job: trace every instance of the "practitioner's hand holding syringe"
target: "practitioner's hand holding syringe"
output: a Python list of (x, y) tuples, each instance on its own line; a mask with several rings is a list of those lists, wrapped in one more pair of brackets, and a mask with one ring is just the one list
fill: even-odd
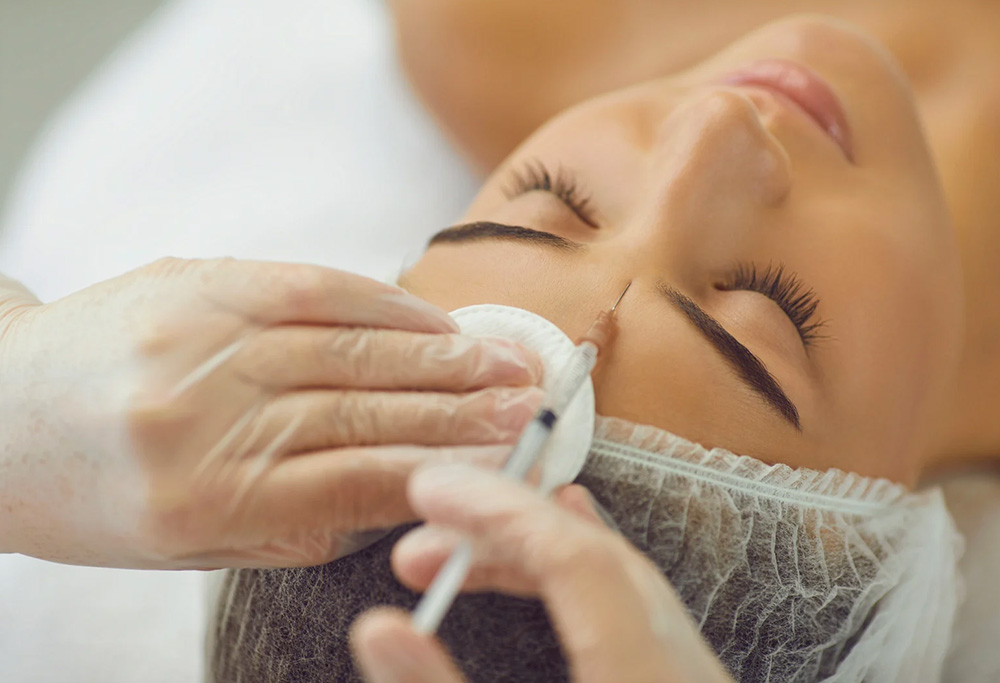
[[(494, 591), (541, 600), (557, 633), (574, 683), (643, 682), (686, 683), (734, 683), (705, 641), (680, 598), (657, 567), (621, 535), (603, 522), (587, 490), (572, 484), (545, 498), (531, 486), (486, 469), (461, 465), (423, 467), (412, 476), (408, 492), (414, 508), (429, 524), (410, 531), (393, 549), (393, 569), (403, 583), (416, 590), (426, 590), (450, 555), (469, 538), (474, 539), (476, 560), (462, 590), (472, 592)], [(377, 608), (362, 616), (352, 630), (352, 646), (368, 683), (464, 683), (465, 679), (441, 642), (397, 609)]]
[(515, 344), (462, 337), (447, 314), (394, 287), (354, 275), (315, 266), (247, 262), (165, 260), (44, 305), (16, 283), (0, 279), (0, 551), (17, 552), (55, 561), (120, 567), (191, 568), (315, 565), (349, 551), (358, 531), (394, 525), (415, 518), (404, 491), (408, 474), (421, 462), (458, 460), (502, 462), (513, 442), (540, 402), (540, 362)]
[(565, 486), (552, 499), (523, 481), (555, 424), (594, 367), (600, 352), (615, 333), (615, 310), (629, 288), (630, 282), (610, 310), (601, 313), (577, 346), (532, 423), (525, 430), (501, 473), (461, 465), (424, 467), (412, 476), (408, 492), (414, 508), (428, 523), (405, 535), (393, 550), (393, 570), (406, 585), (425, 592), (411, 618), (392, 609), (374, 609), (362, 617), (352, 629), (352, 648), (370, 683), (463, 683), (464, 677), (433, 634), (458, 591), (496, 591), (543, 600), (561, 643), (575, 683), (604, 683), (608, 681), (667, 681), (674, 683), (734, 683), (704, 640), (680, 599), (658, 569), (621, 535), (605, 524), (587, 491), (578, 485)]

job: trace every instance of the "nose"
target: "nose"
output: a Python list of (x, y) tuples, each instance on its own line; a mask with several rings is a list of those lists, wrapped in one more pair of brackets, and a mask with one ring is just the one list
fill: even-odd
[(756, 232), (766, 226), (768, 214), (785, 201), (791, 189), (791, 172), (789, 156), (779, 142), (764, 126), (753, 103), (741, 93), (730, 89), (715, 89), (696, 94), (677, 105), (657, 122), (648, 137), (646, 172), (641, 202), (636, 208), (631, 221), (644, 252), (665, 255), (679, 268), (687, 271), (724, 260), (729, 264)]
[(661, 122), (654, 136), (650, 153), (654, 169), (667, 181), (682, 182), (692, 190), (700, 190), (699, 195), (723, 192), (766, 207), (783, 203), (791, 187), (790, 162), (787, 153), (774, 136), (766, 129), (754, 104), (749, 97), (735, 90), (721, 88), (702, 93), (680, 103)]

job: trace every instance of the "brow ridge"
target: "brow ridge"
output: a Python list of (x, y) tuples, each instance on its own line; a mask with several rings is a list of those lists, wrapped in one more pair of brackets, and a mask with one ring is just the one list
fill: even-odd
[(532, 229), (521, 226), (507, 225), (488, 221), (477, 221), (447, 228), (434, 235), (429, 241), (428, 246), (446, 243), (461, 243), (492, 239), (509, 240), (541, 244), (556, 247), (563, 250), (576, 250), (584, 248), (582, 244), (551, 233)]
[(699, 331), (711, 344), (742, 380), (746, 384), (798, 430), (802, 430), (799, 412), (780, 385), (761, 360), (734, 337), (714, 318), (707, 313), (694, 301), (679, 291), (663, 282), (658, 282), (657, 288), (661, 295), (688, 317)]

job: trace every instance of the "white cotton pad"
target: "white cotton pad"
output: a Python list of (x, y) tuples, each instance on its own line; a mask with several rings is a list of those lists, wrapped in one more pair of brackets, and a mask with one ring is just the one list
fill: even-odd
[[(538, 353), (544, 365), (543, 390), (550, 392), (575, 348), (574, 342), (552, 322), (534, 313), (518, 308), (500, 305), (486, 304), (466, 307), (451, 312), (451, 316), (461, 328), (462, 333), (475, 337), (494, 337), (512, 340)], [(539, 489), (548, 492), (559, 486), (572, 482), (583, 468), (592, 442), (595, 424), (595, 399), (592, 381), (588, 378), (574, 399), (560, 417), (539, 459), (542, 468)]]

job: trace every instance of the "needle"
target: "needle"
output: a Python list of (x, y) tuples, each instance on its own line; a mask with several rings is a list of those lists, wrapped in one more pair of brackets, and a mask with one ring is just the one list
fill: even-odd
[(632, 281), (630, 280), (610, 310), (613, 314), (614, 313), (625, 294), (631, 286)]

